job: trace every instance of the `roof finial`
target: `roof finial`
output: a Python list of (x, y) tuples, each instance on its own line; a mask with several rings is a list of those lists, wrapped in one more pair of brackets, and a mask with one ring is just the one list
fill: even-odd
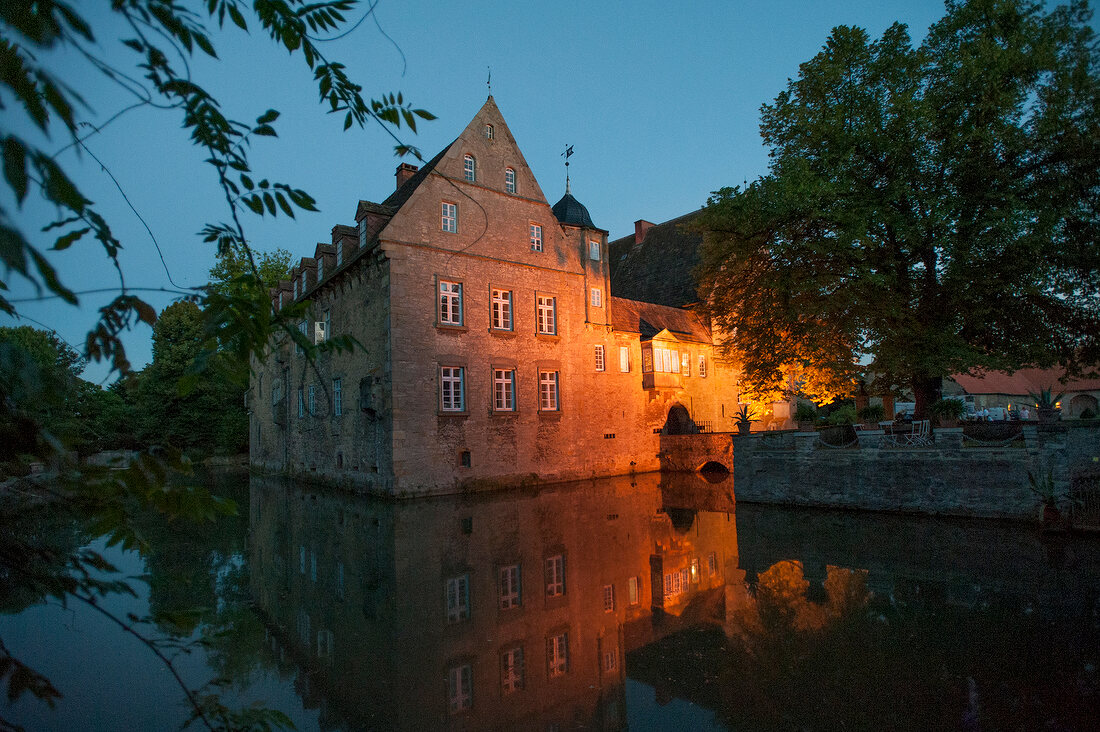
[(490, 98), (492, 97), (491, 86), (491, 66), (487, 66), (488, 73), (487, 82), (488, 93)]
[(573, 145), (568, 145), (567, 143), (565, 151), (561, 154), (565, 157), (566, 179), (566, 194), (570, 194), (569, 166), (569, 158), (573, 153)]

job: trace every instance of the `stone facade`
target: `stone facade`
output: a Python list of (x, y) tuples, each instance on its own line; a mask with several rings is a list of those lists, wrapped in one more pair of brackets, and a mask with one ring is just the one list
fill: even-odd
[(331, 245), (320, 244), (273, 293), (273, 307), (307, 306), (301, 329), (311, 338), (349, 335), (359, 344), (352, 352), (323, 352), (311, 363), (288, 338), (275, 342), (266, 358), (254, 364), (251, 398), (251, 460), (256, 466), (395, 495), (418, 495), (658, 470), (660, 431), (732, 430), (737, 407), (736, 370), (716, 359), (709, 328), (688, 310), (612, 297), (606, 231), (594, 227), (584, 208), (569, 193), (551, 210), (491, 96), (458, 138), (419, 170), (404, 164), (397, 171), (398, 189), (383, 203), (359, 202), (356, 227), (334, 226)]

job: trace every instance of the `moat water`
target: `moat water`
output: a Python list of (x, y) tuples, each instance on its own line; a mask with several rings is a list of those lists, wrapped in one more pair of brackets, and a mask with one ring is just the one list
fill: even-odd
[[(1100, 729), (1100, 536), (1041, 536), (1033, 525), (734, 505), (732, 484), (687, 476), (643, 475), (504, 493), (394, 503), (366, 499), (276, 480), (222, 477), (216, 490), (238, 502), (239, 514), (199, 528), (150, 522), (142, 528), (150, 547), (144, 555), (108, 548), (83, 528), (40, 514), (19, 529), (68, 551), (86, 543), (111, 559), (136, 593), (106, 595), (102, 608), (156, 642), (187, 686), (235, 708), (254, 706), (281, 711), (299, 730), (418, 729), (745, 729), (833, 730), (838, 729)], [(47, 676), (63, 696), (52, 708), (27, 693), (0, 704), (0, 719), (33, 730), (157, 730), (178, 728), (192, 713), (178, 681), (149, 648), (103, 614), (81, 603), (44, 598), (11, 585), (0, 592), (0, 638), (11, 655)]]

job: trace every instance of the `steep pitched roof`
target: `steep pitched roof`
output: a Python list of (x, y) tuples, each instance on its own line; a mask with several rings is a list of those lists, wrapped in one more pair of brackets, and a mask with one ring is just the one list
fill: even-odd
[(684, 224), (690, 224), (700, 212), (692, 212), (650, 228), (641, 242), (636, 244), (634, 234), (609, 243), (611, 284), (611, 290), (618, 296), (675, 307), (681, 307), (698, 301), (697, 286), (693, 272), (699, 261), (699, 248), (702, 242), (702, 236), (684, 229)]
[(643, 340), (651, 338), (665, 329), (680, 340), (709, 343), (711, 339), (710, 332), (699, 317), (693, 312), (679, 308), (616, 297), (612, 297), (612, 326), (616, 331), (639, 333)]
[(1033, 369), (1018, 370), (1010, 374), (999, 371), (988, 371), (979, 375), (957, 374), (950, 377), (969, 394), (999, 394), (1023, 396), (1049, 388), (1056, 392), (1085, 391), (1100, 390), (1100, 377), (1086, 378), (1070, 378), (1064, 385), (1058, 381), (1066, 372), (1062, 369)]

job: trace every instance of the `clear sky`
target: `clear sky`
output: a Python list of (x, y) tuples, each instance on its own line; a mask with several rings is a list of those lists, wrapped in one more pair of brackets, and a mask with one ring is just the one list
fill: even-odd
[[(662, 222), (702, 206), (711, 191), (758, 177), (766, 171), (767, 155), (758, 133), (760, 104), (770, 101), (822, 46), (834, 25), (858, 25), (877, 38), (895, 20), (907, 24), (916, 43), (943, 13), (942, 0), (743, 0), (684, 2), (559, 2), (379, 0), (372, 16), (346, 37), (323, 45), (325, 54), (342, 60), (369, 97), (396, 90), (439, 118), (419, 125), (419, 134), (397, 133), (429, 158), (455, 138), (486, 99), (489, 69), (494, 97), (551, 205), (564, 193), (563, 149), (570, 143), (572, 191), (613, 239), (632, 233), (635, 219)], [(289, 57), (254, 28), (249, 36), (233, 28), (215, 36), (220, 62), (192, 59), (193, 77), (220, 99), (231, 118), (253, 120), (271, 106), (281, 111), (277, 140), (262, 137), (251, 150), (256, 175), (305, 189), (319, 202), (320, 214), (301, 214), (296, 221), (245, 216), (246, 233), (257, 249), (286, 248), (297, 257), (311, 255), (316, 242), (328, 242), (334, 223), (353, 224), (358, 199), (382, 201), (394, 188), (393, 141), (377, 126), (342, 132), (342, 117), (325, 115), (301, 56)], [(127, 112), (86, 143), (126, 195), (96, 161), (71, 150), (59, 157), (108, 219), (126, 248), (121, 257), (128, 286), (169, 287), (188, 286), (204, 284), (215, 254), (196, 234), (204, 223), (229, 218), (212, 171), (181, 131), (178, 112), (144, 108)], [(79, 309), (53, 301), (19, 303), (20, 310), (78, 347), (111, 293), (82, 295)], [(89, 239), (51, 256), (65, 283), (75, 291), (117, 286), (119, 279), (98, 245)], [(90, 72), (75, 54), (57, 54), (49, 59), (63, 77), (83, 92), (93, 110), (86, 117), (99, 125), (134, 99)], [(119, 29), (99, 3), (77, 3), (94, 20), (99, 44), (118, 64), (132, 66), (135, 56), (119, 44)], [(53, 239), (37, 232), (51, 212), (32, 199), (15, 216), (25, 232), (46, 249)], [(143, 325), (124, 339), (136, 369), (150, 359), (150, 330)], [(12, 299), (36, 295), (24, 282), (10, 278)], [(159, 310), (173, 300), (170, 294), (140, 293)], [(26, 125), (9, 111), (0, 112), (0, 127)], [(84, 375), (96, 381), (107, 377), (107, 368), (93, 364)], [(59, 137), (43, 146), (52, 151), (64, 144)], [(164, 254), (163, 266), (152, 241), (154, 236)]]

